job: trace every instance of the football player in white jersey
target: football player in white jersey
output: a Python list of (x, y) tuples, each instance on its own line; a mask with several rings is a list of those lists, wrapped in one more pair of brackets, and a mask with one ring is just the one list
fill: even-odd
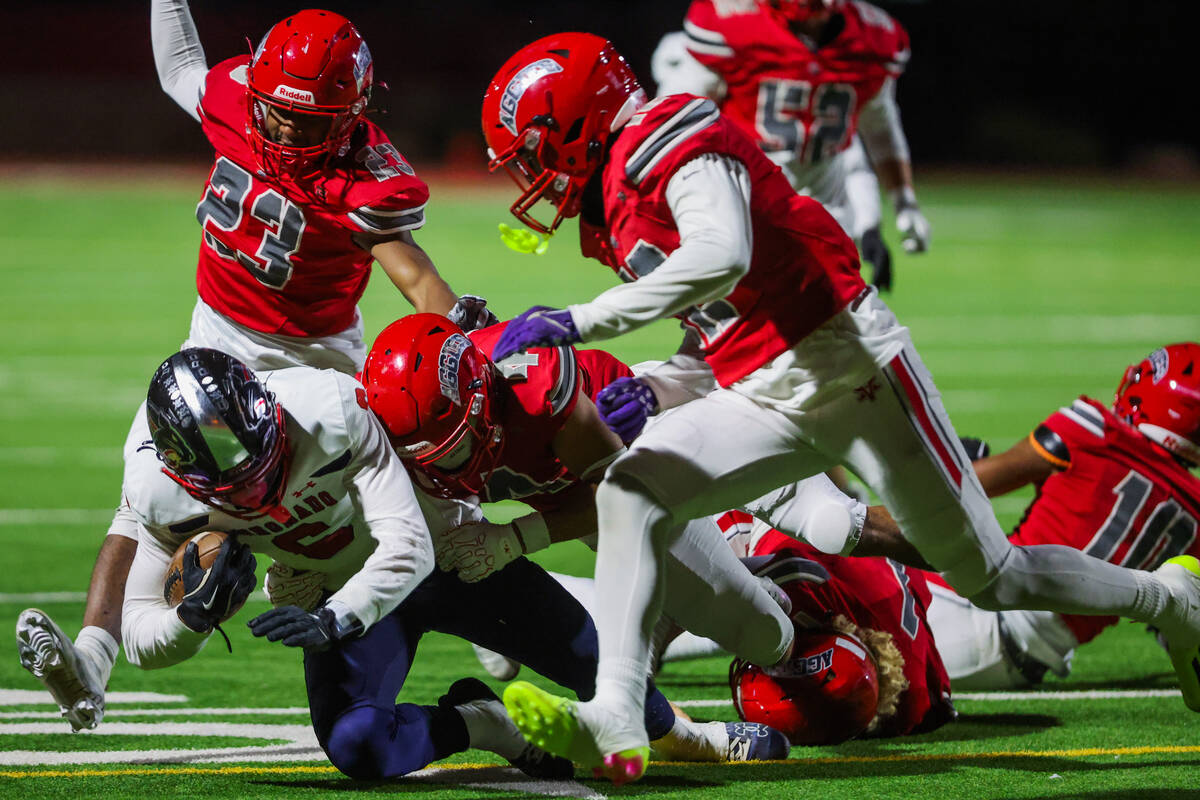
[[(434, 629), (463, 634), (470, 618), (485, 632), (505, 627), (491, 615), (502, 602), (482, 589), (458, 610), (445, 611), (448, 597), (470, 593), (460, 583), (448, 589), (434, 572), (429, 523), (451, 527), (474, 517), (478, 507), (417, 497), (381, 426), (367, 409), (361, 386), (346, 375), (300, 367), (257, 376), (240, 362), (219, 351), (195, 347), (175, 354), (158, 368), (126, 449), (125, 500), (138, 525), (139, 539), (124, 598), (123, 641), (129, 662), (146, 669), (170, 666), (197, 653), (218, 624), (243, 602), (254, 585), (254, 551), (294, 570), (311, 570), (322, 576), (321, 601), (315, 607), (279, 606), (249, 621), (254, 635), (306, 649), (304, 664), (314, 730), (333, 764), (351, 777), (374, 778), (402, 775), (470, 746), (493, 750), (535, 776), (568, 776), (571, 766), (528, 747), (507, 718), (496, 696), (473, 678), (456, 683), (437, 706), (394, 704), (423, 631)], [(200, 569), (192, 543), (184, 553), (183, 600), (172, 608), (164, 597), (164, 580), (173, 552), (194, 533), (211, 529), (231, 533), (209, 570)], [(516, 649), (537, 661), (537, 655), (518, 642)], [(594, 658), (579, 661), (594, 672)]]

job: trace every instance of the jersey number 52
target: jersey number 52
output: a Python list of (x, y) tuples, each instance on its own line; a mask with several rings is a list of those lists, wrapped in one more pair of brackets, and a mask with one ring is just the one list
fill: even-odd
[(756, 114), (756, 125), (764, 150), (769, 152), (780, 151), (795, 153), (801, 162), (814, 164), (836, 155), (847, 143), (851, 116), (854, 110), (856, 95), (854, 88), (848, 84), (838, 83), (821, 84), (814, 89), (810, 82), (778, 78), (771, 78), (760, 81)]

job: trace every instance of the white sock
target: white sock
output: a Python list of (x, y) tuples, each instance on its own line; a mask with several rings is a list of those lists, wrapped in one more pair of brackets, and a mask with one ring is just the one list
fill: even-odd
[(510, 760), (517, 758), (526, 747), (526, 742), (507, 715), (502, 704), (494, 699), (486, 701), (476, 701), (454, 707), (463, 720), (468, 732), (470, 747), (490, 751)]
[(725, 651), (714, 641), (685, 631), (672, 641), (667, 647), (663, 655), (663, 662), (688, 660), (720, 654)]
[(74, 644), (78, 657), (84, 660), (91, 671), (91, 675), (95, 677), (102, 691), (106, 688), (119, 651), (119, 644), (107, 630), (97, 626), (88, 626), (83, 628), (77, 637)]
[(721, 762), (727, 760), (728, 748), (728, 736), (723, 722), (699, 723), (676, 717), (673, 727), (666, 735), (652, 742), (652, 746), (659, 755), (667, 760)]

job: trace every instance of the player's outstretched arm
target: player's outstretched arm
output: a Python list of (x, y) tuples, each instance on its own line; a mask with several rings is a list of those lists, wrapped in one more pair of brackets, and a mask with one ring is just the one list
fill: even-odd
[(375, 242), (366, 242), (366, 247), (396, 287), (412, 305), (416, 312), (446, 315), (454, 308), (459, 298), (440, 275), (432, 261), (422, 248), (418, 246), (409, 232), (405, 231), (399, 237)]
[(164, 91), (191, 116), (199, 122), (198, 106), (208, 68), (203, 48), (185, 0), (153, 0), (151, 7), (151, 23), (152, 47), (160, 83)]
[(1059, 468), (1038, 451), (1031, 435), (1022, 439), (1005, 452), (973, 462), (976, 473), (988, 497), (996, 497), (1013, 491), (1031, 483), (1040, 482), (1051, 476)]

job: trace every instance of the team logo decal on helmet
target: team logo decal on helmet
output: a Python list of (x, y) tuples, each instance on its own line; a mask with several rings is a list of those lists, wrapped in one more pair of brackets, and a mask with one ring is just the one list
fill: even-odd
[(457, 405), (461, 404), (458, 375), (462, 353), (470, 346), (469, 340), (463, 334), (454, 334), (443, 343), (439, 356), (438, 377), (442, 395)]
[(535, 81), (547, 75), (562, 71), (562, 67), (552, 59), (546, 58), (537, 61), (523, 68), (509, 81), (504, 90), (500, 102), (500, 120), (509, 131), (515, 136), (518, 132), (515, 121), (518, 105), (523, 94)]
[(1166, 348), (1160, 348), (1152, 352), (1148, 357), (1152, 371), (1152, 379), (1154, 383), (1158, 383), (1166, 376), (1169, 366), (1169, 357)]

